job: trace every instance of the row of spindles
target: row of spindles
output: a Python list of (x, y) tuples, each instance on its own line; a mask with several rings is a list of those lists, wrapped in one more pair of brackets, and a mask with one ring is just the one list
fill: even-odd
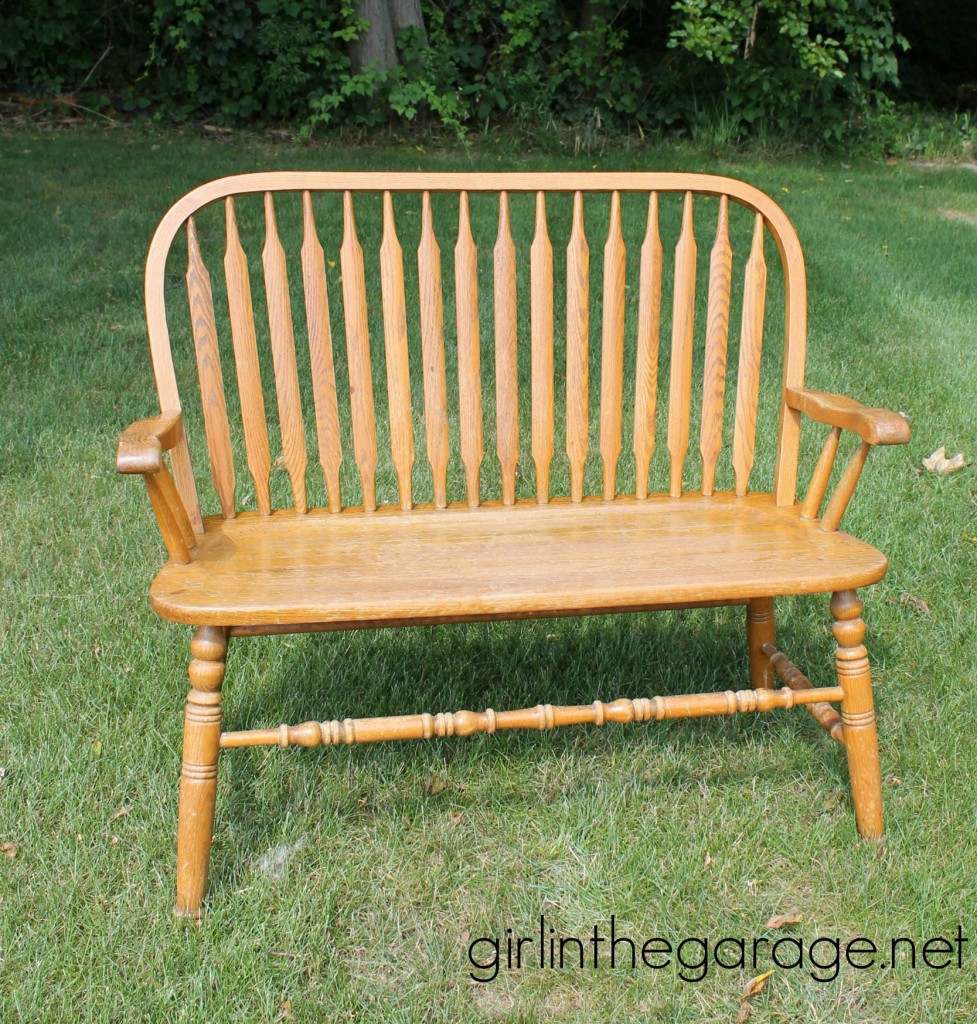
[[(375, 510), (378, 455), (368, 321), (366, 266), (356, 227), (353, 194), (344, 192), (340, 260), (354, 460), (361, 480), (364, 509)], [(271, 513), (271, 461), (247, 259), (239, 236), (233, 196), (225, 200), (226, 244), (224, 267), (247, 464), (260, 514)], [(379, 263), (391, 457), (403, 510), (413, 506), (412, 474), (415, 456), (403, 259), (391, 193), (385, 191)], [(285, 252), (279, 237), (272, 193), (264, 194), (265, 236), (262, 260), (284, 467), (290, 479), (295, 510), (305, 513), (307, 458)], [(301, 259), (318, 451), (331, 511), (341, 511), (340, 470), (343, 454), (323, 250), (317, 234), (310, 192), (304, 192)], [(426, 454), (432, 473), (435, 506), (448, 505), (449, 436), (441, 258), (429, 193), (424, 192), (417, 257)], [(480, 469), (484, 460), (477, 250), (471, 230), (468, 193), (461, 191), (454, 261), (460, 449), (469, 506), (480, 504)], [(508, 193), (498, 199), (498, 232), (493, 251), (496, 454), (500, 465), (503, 504), (514, 504), (520, 451), (516, 263)], [(536, 193), (534, 237), (530, 249), (531, 448), (538, 503), (548, 502), (554, 445), (554, 254), (547, 227), (546, 195)], [(589, 446), (590, 253), (585, 228), (583, 193), (576, 192), (566, 263), (566, 453), (569, 461), (571, 501), (582, 501)], [(613, 192), (603, 259), (599, 441), (603, 498), (614, 499), (623, 437), (626, 248), (622, 232), (620, 192)], [(235, 469), (210, 283), (192, 217), (188, 220), (188, 291), (211, 470), (224, 517), (235, 515)], [(663, 255), (658, 225), (659, 196), (651, 192), (639, 267), (633, 438), (636, 465), (635, 496), (645, 499), (655, 441)], [(712, 494), (722, 443), (732, 269), (727, 196), (721, 196), (709, 274), (700, 439), (703, 495)], [(686, 192), (675, 262), (667, 436), (671, 496), (679, 496), (689, 446), (697, 250), (693, 227), (693, 195)], [(745, 272), (732, 456), (736, 495), (746, 495), (753, 464), (766, 283), (763, 218), (757, 214)]]

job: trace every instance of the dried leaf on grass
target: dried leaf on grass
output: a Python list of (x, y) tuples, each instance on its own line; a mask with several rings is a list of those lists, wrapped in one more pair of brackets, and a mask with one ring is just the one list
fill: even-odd
[(765, 926), (767, 929), (778, 930), (790, 925), (794, 925), (803, 923), (803, 916), (796, 906), (782, 914), (771, 916)]
[(428, 795), (435, 795), (440, 793), (447, 789), (447, 785), (446, 781), (437, 775), (432, 773), (427, 779), (424, 784), (424, 792)]
[(17, 844), (10, 842), (3, 842), (0, 846), (0, 853), (5, 854), (8, 859), (13, 859), (16, 855), (19, 848)]
[(948, 459), (946, 455), (945, 446), (941, 446), (928, 457), (922, 460), (923, 467), (934, 474), (947, 475), (966, 467), (966, 461), (962, 452)]
[(110, 823), (122, 817), (127, 816), (130, 812), (130, 808), (126, 806), (121, 806), (109, 816), (108, 822)]
[(766, 987), (769, 980), (775, 972), (771, 970), (751, 979), (745, 986), (741, 1000), (744, 1001), (762, 993)]
[(774, 972), (772, 970), (753, 978), (747, 982), (741, 995), (739, 1008), (735, 1020), (736, 1024), (744, 1024), (752, 1013), (754, 1007), (748, 1000), (762, 993)]
[(920, 615), (929, 616), (931, 611), (926, 601), (913, 595), (907, 591), (902, 591), (897, 599), (890, 599), (889, 603), (909, 608)]

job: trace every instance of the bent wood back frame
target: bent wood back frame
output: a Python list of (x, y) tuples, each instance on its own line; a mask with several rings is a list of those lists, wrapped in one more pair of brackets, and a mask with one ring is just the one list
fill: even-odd
[[(745, 494), (753, 463), (767, 271), (763, 243), (768, 230), (782, 258), (785, 292), (785, 343), (774, 490), (777, 505), (794, 504), (801, 414), (786, 403), (787, 389), (803, 386), (806, 339), (806, 279), (800, 243), (786, 215), (766, 194), (743, 182), (719, 176), (670, 173), (521, 173), (271, 172), (225, 177), (192, 190), (165, 214), (154, 235), (146, 265), (145, 292), (149, 337), (161, 410), (181, 409), (163, 297), (167, 255), (180, 229), (186, 226), (188, 253), (187, 286), (210, 465), (223, 516), (234, 517), (235, 468), (209, 275), (202, 257), (193, 215), (204, 206), (224, 199), (226, 234), (224, 268), (246, 457), (260, 514), (270, 514), (270, 456), (247, 262), (238, 233), (233, 197), (258, 193), (264, 196), (265, 244), (261, 254), (282, 448), (296, 512), (305, 512), (307, 459), (285, 253), (277, 229), (274, 192), (302, 194), (303, 238), (301, 261), (318, 449), (331, 511), (340, 511), (339, 470), (342, 454), (323, 250), (315, 229), (311, 193), (330, 192), (343, 195), (340, 265), (354, 456), (367, 512), (376, 507), (377, 437), (371, 364), (364, 255), (356, 232), (355, 195), (383, 194), (383, 233), (378, 259), (383, 329), (391, 450), (402, 510), (411, 509), (414, 448), (409, 377), (403, 256), (394, 221), (393, 193), (420, 193), (422, 208), (420, 243), (417, 254), (426, 454), (432, 470), (435, 506), (447, 505), (446, 475), (449, 451), (441, 256), (429, 194), (450, 193), (460, 196), (454, 262), (460, 451), (469, 506), (480, 503), (479, 474), (484, 455), (477, 254), (469, 222), (469, 193), (498, 195), (498, 236), (489, 258), (493, 269), (497, 448), (504, 504), (513, 504), (519, 443), (516, 272), (508, 196), (522, 192), (535, 196), (535, 226), (530, 253), (531, 451), (536, 470), (536, 501), (547, 502), (554, 447), (554, 304), (553, 249), (547, 229), (546, 197), (554, 192), (573, 195), (573, 218), (566, 258), (566, 453), (570, 463), (571, 501), (581, 501), (588, 446), (590, 246), (586, 237), (584, 195), (610, 194), (610, 225), (603, 251), (599, 444), (605, 500), (613, 500), (623, 431), (625, 250), (621, 229), (621, 194), (640, 193), (648, 198), (647, 228), (640, 251), (633, 444), (638, 499), (647, 495), (648, 465), (654, 448), (663, 252), (658, 230), (659, 195), (683, 193), (682, 227), (675, 253), (667, 437), (671, 495), (680, 497), (690, 429), (697, 249), (694, 225), (694, 195), (719, 196), (719, 216), (710, 255), (699, 449), (702, 461), (702, 492), (710, 495), (721, 448), (732, 269), (728, 209), (730, 199), (755, 213), (753, 240), (745, 267), (732, 457), (736, 494)], [(204, 529), (185, 433), (171, 453), (176, 486), (196, 531)]]

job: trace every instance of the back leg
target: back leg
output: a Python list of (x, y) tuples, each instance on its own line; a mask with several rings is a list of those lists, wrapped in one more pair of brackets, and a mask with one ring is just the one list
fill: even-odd
[(774, 674), (770, 659), (759, 650), (763, 643), (773, 644), (775, 637), (774, 598), (754, 598), (747, 603), (746, 617), (750, 676), (753, 689), (771, 689), (774, 684)]

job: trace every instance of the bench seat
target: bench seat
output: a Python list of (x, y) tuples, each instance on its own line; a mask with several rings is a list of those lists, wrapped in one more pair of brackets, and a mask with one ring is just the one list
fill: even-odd
[(726, 492), (707, 497), (690, 493), (677, 500), (660, 494), (641, 501), (621, 496), (611, 502), (589, 497), (579, 504), (558, 498), (543, 506), (528, 499), (508, 508), (489, 501), (476, 508), (382, 508), (374, 512), (314, 510), (303, 516), (286, 509), (266, 516), (244, 511), (231, 520), (210, 517), (190, 564), (167, 563), (151, 586), (152, 605), (161, 616), (181, 623), (245, 627), (315, 625), (346, 627), (624, 610), (702, 603), (744, 603), (753, 597), (828, 592), (872, 584), (882, 578), (888, 561), (877, 549), (842, 532), (827, 533), (800, 517), (800, 506), (776, 507), (770, 494), (754, 493), (738, 498)]

